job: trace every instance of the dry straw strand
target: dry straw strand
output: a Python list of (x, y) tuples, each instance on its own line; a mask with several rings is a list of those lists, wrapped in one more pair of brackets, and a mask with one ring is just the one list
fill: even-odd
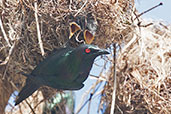
[(35, 17), (36, 21), (37, 33), (39, 44), (42, 56), (46, 55), (45, 54), (43, 46), (43, 43), (41, 37), (39, 23), (38, 18), (38, 14), (37, 1), (34, 2), (35, 12)]

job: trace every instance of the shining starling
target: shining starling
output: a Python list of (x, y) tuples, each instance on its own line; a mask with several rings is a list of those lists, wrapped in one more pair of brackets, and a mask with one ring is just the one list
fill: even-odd
[(16, 105), (23, 101), (39, 88), (42, 86), (47, 86), (60, 90), (77, 90), (81, 89), (84, 85), (83, 83), (87, 78), (92, 67), (94, 61), (97, 56), (105, 54), (109, 54), (109, 52), (104, 49), (101, 49), (93, 45), (83, 44), (76, 48), (69, 47), (63, 48), (61, 48), (57, 50), (37, 65), (31, 73), (31, 74), (22, 74), (27, 77), (26, 84), (22, 89), (19, 94), (15, 104)]

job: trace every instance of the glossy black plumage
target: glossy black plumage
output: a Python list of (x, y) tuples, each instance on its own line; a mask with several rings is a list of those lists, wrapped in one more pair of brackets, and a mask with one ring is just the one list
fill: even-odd
[(35, 91), (40, 87), (45, 85), (56, 89), (63, 90), (76, 90), (81, 89), (84, 85), (83, 83), (87, 78), (92, 67), (94, 60), (97, 56), (105, 54), (110, 54), (106, 50), (98, 48), (97, 46), (84, 44), (76, 48), (66, 47), (68, 48), (61, 48), (57, 50), (57, 51), (53, 53), (44, 60), (38, 64), (32, 72), (31, 74), (24, 74), (23, 72), (23, 75), (27, 76), (26, 84), (23, 88), (19, 94), (17, 99), (15, 105), (19, 104), (21, 102), (31, 95)]

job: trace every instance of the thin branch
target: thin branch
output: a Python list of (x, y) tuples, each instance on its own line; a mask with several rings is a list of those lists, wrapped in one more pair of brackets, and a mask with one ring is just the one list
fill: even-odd
[[(95, 93), (97, 91), (100, 86), (97, 87), (97, 85), (102, 82), (100, 79), (102, 77), (102, 74), (104, 69), (101, 70), (98, 80), (96, 81), (96, 84), (95, 84), (96, 86), (94, 88), (92, 88), (93, 89), (93, 92), (91, 92), (91, 94), (90, 93), (89, 104), (88, 104), (88, 113), (87, 114), (90, 114), (90, 106), (91, 106), (91, 101), (92, 101), (92, 98)], [(104, 66), (106, 66), (107, 62), (105, 62)], [(97, 87), (97, 88), (96, 87)]]
[(84, 105), (80, 104), (80, 106), (76, 112), (76, 113), (73, 114), (78, 114), (85, 106), (88, 102), (92, 99), (93, 95), (94, 94), (90, 93), (92, 89), (96, 87), (97, 83), (96, 83), (95, 84), (94, 83), (88, 91), (87, 93), (86, 91), (87, 95), (86, 93), (83, 97), (82, 95), (82, 99), (83, 101), (84, 97), (88, 95), (89, 94), (90, 94), (90, 98), (89, 96), (88, 100), (85, 100), (87, 101), (82, 104)]
[[(83, 109), (88, 102), (91, 102), (92, 99), (96, 97), (101, 93), (101, 91), (95, 95), (94, 95), (96, 91), (96, 93), (100, 86), (99, 86), (94, 90), (94, 93), (92, 92), (92, 93), (90, 93), (90, 96), (89, 99), (84, 102), (84, 104), (81, 106), (75, 114), (78, 114)], [(88, 107), (88, 114), (89, 114), (90, 111), (90, 106)], [(96, 87), (97, 83), (96, 83), (96, 85), (94, 85), (93, 87)], [(90, 90), (94, 88), (92, 88)], [(90, 104), (89, 105), (90, 105)]]
[(14, 43), (10, 49), (8, 55), (5, 59), (6, 60), (1, 63), (0, 64), (1, 65), (6, 65), (5, 68), (5, 70), (4, 70), (2, 79), (4, 80), (5, 78), (8, 66), (8, 63), (11, 56), (16, 43), (15, 41)]
[(125, 114), (123, 112), (118, 105), (116, 105), (121, 114)]
[(27, 105), (28, 105), (31, 110), (32, 113), (35, 114), (36, 114), (34, 110), (30, 104), (26, 99), (25, 101)]
[(94, 94), (94, 90), (91, 94), (90, 92), (90, 97), (88, 101), (89, 101), (87, 114), (90, 114), (90, 110), (92, 98)]
[(42, 41), (41, 37), (39, 24), (38, 19), (38, 15), (36, 14), (38, 14), (37, 1), (34, 2), (35, 12), (35, 16), (37, 29), (37, 32), (39, 44), (42, 55), (43, 57), (45, 54)]
[[(82, 103), (87, 95), (89, 95), (90, 92), (94, 87), (95, 89), (96, 83), (92, 85), (90, 89), (86, 92), (85, 93), (87, 94), (82, 95), (82, 99), (81, 97), (82, 100), (80, 102), (80, 106), (79, 104), (80, 108), (79, 106), (76, 112), (76, 113), (73, 114), (78, 114), (84, 107), (89, 101), (91, 97), (89, 97), (89, 98), (86, 102)], [(83, 104), (83, 105), (82, 106), (82, 104)]]
[(114, 69), (114, 74), (113, 72), (114, 80), (113, 91), (112, 98), (112, 102), (111, 107), (110, 114), (114, 114), (115, 106), (116, 92), (116, 84), (117, 86), (116, 81), (116, 43), (114, 43), (113, 46), (114, 50), (113, 48), (114, 54), (113, 59), (113, 63), (114, 67), (113, 65)]
[(138, 18), (144, 14), (160, 6), (164, 4), (162, 2), (157, 5), (143, 12), (137, 16), (134, 20)]
[(86, 0), (82, 6), (74, 16), (75, 17), (80, 13), (78, 12), (82, 12), (81, 11), (87, 3), (87, 0)]
[[(91, 101), (92, 98), (94, 93), (98, 90), (99, 87), (96, 88), (97, 85), (102, 82), (102, 81), (108, 81), (106, 80), (107, 79), (103, 80), (102, 74), (104, 69), (102, 69), (102, 71), (100, 73), (98, 78), (97, 79), (96, 83), (92, 85), (90, 89), (89, 88), (88, 92), (85, 92), (88, 94), (83, 95), (82, 99), (81, 97), (82, 101), (83, 102), (84, 98), (85, 100), (85, 96), (87, 96), (89, 94), (91, 94), (88, 100), (86, 100), (86, 102), (82, 103), (80, 103), (80, 106), (79, 104), (80, 108), (79, 106), (78, 109), (77, 108), (76, 113), (73, 114), (78, 114), (84, 107), (89, 101)], [(90, 76), (94, 77), (95, 79), (95, 75), (90, 74)], [(105, 67), (107, 63), (107, 60), (104, 64)], [(93, 89), (93, 92), (90, 91)], [(90, 108), (89, 109), (90, 111)]]
[(4, 65), (8, 63), (9, 60), (15, 46), (15, 41), (14, 43), (11, 47), (9, 51), (8, 55), (2, 63), (0, 63), (0, 65)]
[(0, 16), (0, 27), (3, 34), (4, 38), (6, 41), (9, 47), (11, 47), (11, 45), (8, 38), (3, 26), (3, 24)]
[(132, 39), (127, 43), (121, 51), (121, 53), (124, 53), (127, 49), (128, 48), (135, 42), (138, 40), (135, 34), (134, 34)]
[(101, 81), (109, 81), (105, 78), (107, 77), (100, 76), (100, 77), (90, 74), (89, 75), (90, 79), (100, 80)]
[(84, 107), (89, 101), (89, 98), (78, 110), (75, 114), (78, 114)]

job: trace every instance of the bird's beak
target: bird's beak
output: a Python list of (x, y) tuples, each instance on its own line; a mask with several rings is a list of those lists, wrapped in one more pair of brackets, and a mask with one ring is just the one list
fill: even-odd
[(99, 55), (107, 54), (111, 54), (107, 51), (109, 50), (104, 49), (100, 49), (98, 52)]

